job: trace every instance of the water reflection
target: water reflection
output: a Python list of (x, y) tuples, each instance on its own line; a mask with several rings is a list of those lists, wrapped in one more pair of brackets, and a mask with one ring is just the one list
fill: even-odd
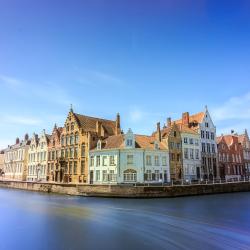
[(0, 249), (131, 249), (250, 249), (250, 193), (241, 193), (169, 199), (109, 199), (63, 196), (36, 193), (4, 189), (0, 189), (0, 210), (1, 214), (0, 229)]

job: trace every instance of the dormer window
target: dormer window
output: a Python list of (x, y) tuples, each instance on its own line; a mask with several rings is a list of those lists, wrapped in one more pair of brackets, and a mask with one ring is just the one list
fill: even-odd
[(132, 146), (133, 144), (133, 143), (132, 139), (127, 139), (126, 142), (126, 146)]
[(126, 147), (134, 148), (135, 146), (135, 137), (131, 129), (129, 129), (125, 136), (125, 143), (124, 143)]
[(99, 140), (97, 144), (97, 150), (101, 150), (101, 141)]
[(155, 150), (159, 150), (159, 143), (157, 142), (154, 143), (154, 148)]

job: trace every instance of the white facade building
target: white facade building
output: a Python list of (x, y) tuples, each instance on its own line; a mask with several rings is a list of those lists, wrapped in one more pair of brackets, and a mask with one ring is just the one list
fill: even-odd
[(18, 137), (16, 140), (16, 144), (10, 146), (9, 145), (7, 149), (5, 149), (4, 160), (4, 175), (5, 179), (22, 180), (22, 181), (26, 180), (27, 172), (27, 158), (30, 141), (27, 134), (26, 133), (24, 140), (20, 141)]
[(38, 134), (33, 134), (33, 135), (28, 153), (28, 173), (27, 180), (30, 181), (46, 181), (47, 174), (48, 156), (48, 144), (49, 136), (45, 133), (44, 129), (38, 138)]
[(181, 126), (180, 130), (181, 132), (182, 143), (183, 163), (183, 179), (188, 181), (200, 179), (201, 167), (201, 144), (200, 135), (195, 131), (185, 126)]
[(218, 166), (217, 152), (216, 133), (216, 128), (213, 122), (206, 106), (204, 111), (190, 116), (188, 112), (182, 114), (182, 118), (175, 123), (185, 125), (194, 130), (200, 135), (201, 151), (201, 179), (211, 179), (219, 177)]
[(108, 137), (105, 141), (98, 141), (97, 148), (90, 151), (89, 156), (90, 159), (89, 164), (89, 184), (105, 184), (136, 183), (157, 183), (168, 182), (170, 181), (169, 158), (169, 154), (165, 145), (161, 142), (156, 141), (153, 136), (135, 135), (130, 129), (125, 135), (121, 134)]

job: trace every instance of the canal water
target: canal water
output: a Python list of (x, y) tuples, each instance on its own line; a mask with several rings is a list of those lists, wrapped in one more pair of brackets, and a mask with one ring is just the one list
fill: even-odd
[(17, 249), (31, 250), (42, 249), (50, 249), (54, 250), (67, 249), (113, 249), (117, 250), (130, 249), (230, 249), (250, 249), (250, 193), (239, 193), (203, 196), (175, 198), (169, 199), (117, 199), (63, 196), (59, 195), (38, 193), (7, 189), (0, 189), (0, 249), (8, 250)]

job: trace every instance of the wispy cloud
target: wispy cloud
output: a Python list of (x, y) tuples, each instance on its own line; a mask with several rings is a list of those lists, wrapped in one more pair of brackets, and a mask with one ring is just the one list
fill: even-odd
[(96, 86), (116, 86), (120, 87), (120, 86), (124, 85), (124, 83), (121, 79), (116, 76), (112, 74), (102, 72), (94, 70), (83, 70), (77, 69), (77, 73), (75, 78), (77, 83), (79, 83), (83, 85)]
[(222, 134), (221, 133), (225, 134), (230, 133), (231, 129), (239, 133), (241, 133), (246, 129), (250, 129), (250, 92), (240, 96), (235, 96), (226, 101), (221, 105), (218, 107), (213, 108), (211, 111), (212, 116), (217, 127), (217, 130), (218, 134)]
[(249, 92), (245, 94), (245, 95), (233, 97), (231, 98), (220, 106), (212, 110), (213, 117), (215, 121), (220, 121), (232, 119), (243, 120), (250, 120), (250, 92)]
[(13, 89), (14, 88), (19, 88), (19, 87), (24, 85), (24, 82), (16, 78), (9, 76), (4, 75), (0, 75), (0, 84), (2, 85)]
[(14, 125), (26, 125), (31, 126), (38, 125), (42, 124), (42, 120), (39, 119), (35, 117), (18, 116), (12, 115), (6, 115), (8, 116), (4, 116), (2, 120), (3, 123)]

